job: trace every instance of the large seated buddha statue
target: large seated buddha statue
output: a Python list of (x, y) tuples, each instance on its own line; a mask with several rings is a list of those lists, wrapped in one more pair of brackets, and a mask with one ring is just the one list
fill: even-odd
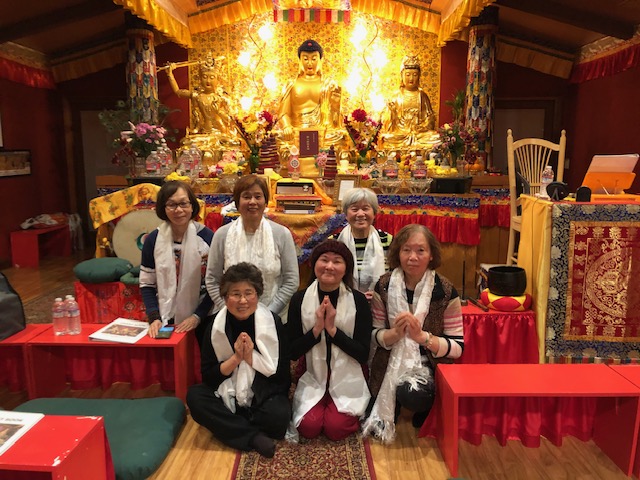
[(421, 69), (417, 56), (410, 55), (403, 59), (401, 71), (401, 85), (395, 97), (387, 102), (387, 111), (385, 115), (382, 132), (383, 145), (385, 149), (432, 149), (439, 141), (439, 136), (434, 129), (436, 117), (427, 94), (420, 86)]
[[(169, 63), (167, 73), (170, 85), (177, 96), (191, 99), (191, 110), (193, 129), (187, 128), (187, 133), (181, 144), (188, 146), (193, 143), (204, 151), (235, 147), (239, 146), (240, 142), (230, 110), (230, 100), (219, 83), (216, 61), (209, 52), (205, 60), (199, 62), (199, 86), (192, 90), (179, 88), (173, 73), (177, 65), (173, 63)], [(216, 60), (220, 61), (223, 57)]]
[[(327, 148), (342, 141), (346, 134), (340, 110), (342, 94), (341, 87), (334, 81), (324, 76), (322, 72), (323, 49), (315, 40), (305, 40), (298, 49), (299, 67), (298, 76), (287, 84), (284, 88), (279, 108), (281, 152), (294, 145), (298, 146), (300, 130), (309, 129), (319, 131), (319, 148)], [(303, 176), (318, 175), (313, 159), (301, 159)]]

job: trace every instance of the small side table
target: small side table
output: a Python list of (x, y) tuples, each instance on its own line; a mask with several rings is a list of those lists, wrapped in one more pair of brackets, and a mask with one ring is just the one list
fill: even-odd
[(115, 476), (111, 455), (102, 417), (83, 417), (46, 415), (0, 456), (0, 480), (27, 479), (41, 480), (46, 479), (56, 479), (79, 480), (83, 479), (102, 480), (113, 480)]

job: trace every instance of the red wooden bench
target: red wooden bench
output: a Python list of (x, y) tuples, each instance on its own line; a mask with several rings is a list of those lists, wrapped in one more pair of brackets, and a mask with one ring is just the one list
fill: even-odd
[(63, 225), (56, 225), (48, 227), (14, 231), (10, 233), (12, 263), (15, 268), (38, 268), (39, 264), (40, 258), (48, 255), (67, 256), (71, 256), (71, 240), (69, 226), (65, 224)]
[[(460, 402), (472, 398), (519, 397), (524, 402), (530, 398), (541, 399), (546, 397), (585, 398), (597, 398), (597, 404), (593, 426), (592, 438), (602, 451), (610, 457), (627, 475), (631, 475), (636, 453), (640, 419), (639, 411), (640, 399), (640, 388), (605, 364), (451, 364), (438, 366), (436, 373), (437, 391), (436, 407), (430, 412), (438, 417), (437, 441), (445, 462), (452, 476), (458, 476), (459, 413)], [(520, 419), (525, 423), (530, 419), (526, 412)], [(562, 415), (557, 410), (553, 415)], [(484, 412), (473, 412), (480, 415)]]

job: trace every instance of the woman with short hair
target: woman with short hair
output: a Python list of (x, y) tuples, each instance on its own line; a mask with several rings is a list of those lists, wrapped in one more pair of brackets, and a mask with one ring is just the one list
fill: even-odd
[(371, 304), (373, 316), (372, 346), (376, 349), (371, 365), (369, 385), (376, 399), (369, 416), (363, 426), (363, 433), (376, 435), (386, 444), (395, 438), (395, 421), (402, 406), (414, 412), (413, 423), (417, 429), (421, 426), (434, 402), (435, 392), (434, 372), (438, 363), (451, 363), (462, 354), (464, 346), (463, 323), (460, 299), (454, 286), (449, 280), (435, 272), (441, 261), (440, 243), (426, 226), (413, 224), (403, 227), (396, 235), (389, 250), (389, 265), (392, 270), (381, 277), (376, 286)]
[(263, 292), (263, 281), (261, 273), (256, 266), (243, 261), (228, 268), (220, 279), (219, 291), (225, 303), (209, 325), (202, 344), (201, 365), (203, 383), (189, 388), (187, 402), (193, 419), (211, 431), (215, 437), (227, 446), (244, 451), (254, 450), (266, 457), (274, 457), (276, 439), (283, 439), (291, 417), (291, 409), (288, 399), (290, 380), (288, 348), (281, 319), (258, 301)]
[(358, 266), (354, 271), (355, 288), (364, 293), (370, 301), (373, 294), (373, 288), (381, 275), (387, 270), (386, 263), (386, 253), (393, 238), (391, 234), (374, 228), (373, 224), (379, 209), (377, 196), (372, 190), (365, 188), (354, 188), (347, 191), (344, 195), (341, 203), (348, 224), (336, 238), (348, 246)]
[(177, 333), (196, 329), (196, 336), (200, 341), (205, 326), (204, 322), (214, 303), (205, 289), (204, 268), (207, 264), (213, 233), (209, 228), (195, 221), (200, 210), (200, 206), (195, 195), (189, 185), (180, 181), (169, 181), (164, 183), (157, 194), (156, 205), (156, 214), (163, 222), (157, 229), (148, 234), (143, 246), (140, 270), (140, 289), (149, 323), (149, 336), (154, 339), (162, 325), (175, 324)]
[(248, 175), (240, 178), (234, 187), (233, 196), (240, 218), (218, 229), (212, 243), (206, 273), (206, 281), (207, 289), (217, 308), (223, 308), (224, 302), (219, 290), (221, 276), (230, 266), (243, 261), (256, 265), (262, 273), (264, 281), (264, 293), (260, 300), (273, 312), (282, 315), (292, 295), (297, 291), (299, 283), (298, 264), (295, 245), (290, 231), (285, 227), (263, 217), (264, 212), (269, 199), (269, 190), (264, 180), (256, 175)]

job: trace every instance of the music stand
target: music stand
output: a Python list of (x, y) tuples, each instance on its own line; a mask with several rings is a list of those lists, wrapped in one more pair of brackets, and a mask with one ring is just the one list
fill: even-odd
[(635, 174), (633, 171), (638, 161), (639, 154), (626, 154), (624, 155), (594, 155), (585, 176), (582, 185), (589, 187), (596, 194), (601, 193), (609, 195), (618, 194), (625, 194), (624, 190), (630, 188), (635, 178)]

